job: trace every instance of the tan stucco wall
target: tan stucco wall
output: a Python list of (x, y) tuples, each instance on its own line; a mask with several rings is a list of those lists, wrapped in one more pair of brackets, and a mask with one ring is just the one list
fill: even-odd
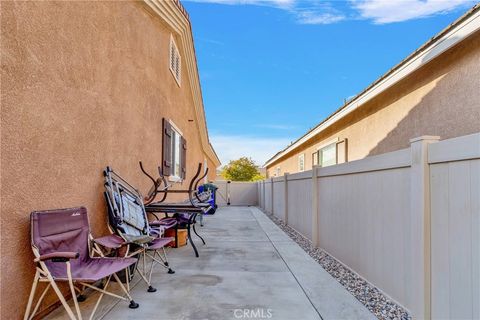
[[(158, 17), (148, 14), (141, 3), (125, 2), (1, 2), (1, 65), (2, 69), (1, 152), (1, 319), (20, 319), (23, 315), (34, 271), (30, 246), (29, 213), (33, 210), (69, 207), (83, 205), (87, 207), (94, 236), (106, 234), (106, 216), (102, 184), (102, 169), (109, 165), (146, 193), (150, 185), (139, 169), (137, 161), (142, 160), (147, 168), (152, 172), (161, 163), (162, 117), (171, 118), (182, 131), (187, 140), (187, 180), (193, 175), (198, 162), (204, 162), (204, 152), (201, 147), (197, 123), (187, 121), (194, 118), (193, 100), (185, 67), (182, 71), (182, 84), (179, 88), (168, 68), (168, 57), (170, 32)], [(215, 159), (208, 159), (211, 169), (210, 180), (215, 178)], [(51, 296), (42, 308), (53, 301)], [(176, 40), (182, 54), (181, 42)]]
[(409, 139), (423, 135), (437, 135), (444, 139), (480, 132), (480, 102), (479, 98), (480, 82), (480, 32), (472, 36), (415, 72), (313, 138), (274, 163), (267, 167), (269, 177), (273, 176), (277, 167), (281, 167), (280, 174), (298, 172), (298, 155), (305, 152), (305, 170), (312, 169), (312, 153), (316, 151), (317, 147), (335, 138), (348, 139), (348, 160), (351, 161), (374, 155), (409, 147)]

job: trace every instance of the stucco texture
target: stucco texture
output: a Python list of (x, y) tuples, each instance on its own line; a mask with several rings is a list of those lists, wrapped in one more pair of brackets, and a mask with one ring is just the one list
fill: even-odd
[[(173, 120), (183, 133), (187, 141), (187, 181), (191, 178), (199, 162), (203, 163), (206, 156), (200, 142), (199, 123), (187, 121), (195, 118), (192, 95), (186, 69), (182, 68), (182, 84), (178, 86), (168, 68), (169, 41), (171, 32), (159, 18), (146, 12), (143, 3), (135, 2), (1, 2), (1, 100), (1, 319), (20, 319), (23, 315), (34, 272), (30, 243), (29, 214), (32, 210), (69, 207), (82, 205), (87, 207), (94, 237), (106, 234), (106, 209), (102, 193), (102, 171), (108, 164), (145, 193), (151, 185), (139, 170), (138, 161), (142, 160), (148, 170), (155, 172), (162, 159), (162, 118), (166, 117)], [(210, 180), (215, 178), (215, 159), (208, 159), (211, 170)], [(42, 308), (48, 307), (55, 299), (51, 294)], [(176, 41), (182, 55), (181, 42)]]
[(305, 170), (312, 169), (312, 154), (320, 145), (335, 138), (348, 139), (348, 161), (355, 160), (408, 147), (410, 139), (424, 135), (437, 135), (444, 139), (480, 132), (480, 101), (478, 97), (480, 86), (480, 31), (438, 57), (340, 120), (279, 160), (267, 167), (268, 177), (274, 176), (277, 167), (280, 167), (280, 174), (298, 172), (298, 155), (305, 152)]

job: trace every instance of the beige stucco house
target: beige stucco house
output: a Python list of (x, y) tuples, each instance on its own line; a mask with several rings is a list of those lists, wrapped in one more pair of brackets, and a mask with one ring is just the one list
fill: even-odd
[(311, 169), (313, 165), (326, 166), (409, 147), (409, 139), (423, 135), (437, 135), (444, 139), (480, 132), (480, 5), (476, 5), (459, 19), (443, 30), (355, 97), (307, 133), (268, 160), (265, 165), (267, 169), (267, 178)]
[[(35, 270), (30, 242), (29, 215), (31, 211), (79, 206), (87, 206), (93, 235), (97, 237), (108, 234), (102, 172), (108, 164), (145, 194), (152, 185), (141, 172), (138, 163), (141, 159), (148, 171), (155, 173), (158, 165), (166, 164), (163, 142), (165, 120), (169, 123), (176, 139), (172, 145), (170, 179), (178, 182), (174, 188), (186, 189), (200, 162), (210, 168), (208, 179), (213, 181), (220, 162), (209, 142), (189, 16), (178, 1), (147, 0), (141, 1), (80, 2), (76, 1), (51, 1), (1, 2), (1, 228), (1, 319), (22, 319)], [(40, 306), (42, 316), (59, 305), (57, 297), (51, 290)], [(186, 146), (186, 156), (178, 149)]]

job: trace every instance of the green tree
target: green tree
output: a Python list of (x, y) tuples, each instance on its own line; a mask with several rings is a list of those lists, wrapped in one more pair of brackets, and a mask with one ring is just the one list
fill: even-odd
[(257, 166), (253, 160), (247, 157), (242, 157), (239, 159), (230, 161), (227, 165), (223, 167), (221, 174), (224, 179), (234, 181), (255, 181), (265, 179), (260, 173)]

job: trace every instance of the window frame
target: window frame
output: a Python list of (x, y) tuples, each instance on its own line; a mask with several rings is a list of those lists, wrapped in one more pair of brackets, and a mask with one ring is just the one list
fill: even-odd
[[(181, 169), (182, 161), (181, 163), (182, 152), (181, 147), (182, 149), (182, 139), (183, 135), (182, 131), (177, 127), (173, 121), (169, 119), (168, 122), (170, 123), (172, 131), (171, 146), (171, 160), (172, 166), (170, 174), (168, 177), (168, 180), (174, 182), (181, 182), (184, 180), (181, 176), (181, 172), (182, 168)], [(176, 157), (178, 151), (178, 172), (176, 172)], [(176, 143), (178, 140), (178, 150), (175, 149), (177, 147)], [(178, 136), (178, 139), (174, 138)]]
[[(325, 145), (317, 151), (318, 153), (318, 164), (322, 167), (327, 167), (329, 166), (338, 164), (338, 150), (337, 146), (338, 142), (336, 141), (329, 144)], [(332, 147), (332, 145), (335, 149), (335, 163), (331, 164), (325, 166), (323, 162), (323, 156), (324, 150), (325, 150)]]
[[(333, 165), (337, 165), (338, 163), (338, 144), (342, 142), (339, 137), (337, 137), (326, 141), (317, 147), (317, 149), (312, 155), (312, 163), (314, 166), (313, 157), (316, 153), (317, 155), (317, 163), (316, 165), (322, 167), (322, 168), (327, 167)], [(324, 166), (322, 162), (323, 154), (323, 150), (328, 148), (332, 146), (333, 145), (335, 145), (335, 163), (327, 166)]]

